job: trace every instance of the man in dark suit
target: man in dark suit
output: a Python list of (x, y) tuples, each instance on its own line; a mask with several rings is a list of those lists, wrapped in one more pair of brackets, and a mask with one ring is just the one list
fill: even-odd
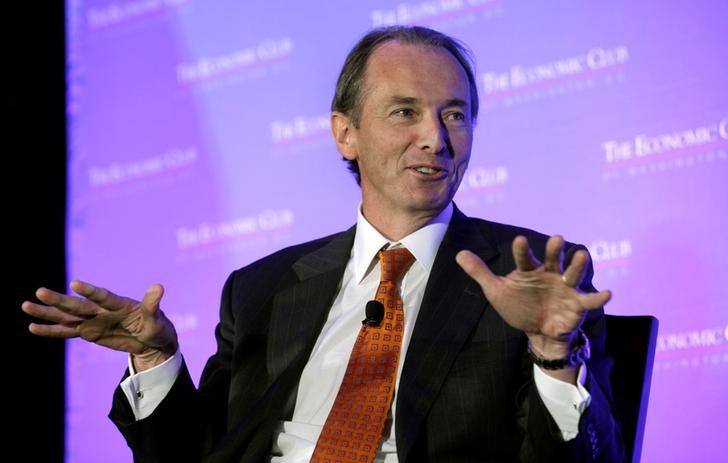
[[(612, 410), (602, 307), (610, 293), (593, 290), (588, 255), (583, 248), (528, 230), (466, 217), (451, 202), (468, 164), (478, 103), (474, 74), (465, 49), (454, 40), (430, 29), (395, 27), (372, 31), (351, 50), (337, 84), (331, 119), (335, 141), (362, 188), (362, 201), (356, 226), (347, 231), (280, 251), (233, 273), (225, 284), (216, 336), (218, 349), (206, 366), (197, 390), (184, 366), (174, 328), (159, 307), (163, 289), (154, 284), (140, 302), (76, 280), (70, 285), (81, 299), (40, 288), (36, 295), (45, 305), (25, 302), (22, 309), (55, 325), (31, 325), (31, 331), (43, 336), (78, 337), (130, 353), (130, 372), (115, 393), (111, 415), (139, 461), (309, 461), (343, 380), (365, 302), (372, 297), (381, 271), (376, 256), (380, 249), (405, 247), (415, 258), (400, 283), (404, 328), (390, 416), (375, 452), (376, 461), (426, 462), (469, 461), (622, 461), (624, 450)], [(317, 457), (310, 461), (355, 461)]]

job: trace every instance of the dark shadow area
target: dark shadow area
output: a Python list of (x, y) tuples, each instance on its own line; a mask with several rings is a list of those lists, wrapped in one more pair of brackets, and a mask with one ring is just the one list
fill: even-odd
[(613, 357), (615, 361), (611, 379), (615, 402), (627, 451), (628, 463), (639, 463), (641, 459), (641, 452), (651, 384), (659, 321), (653, 316), (628, 316), (606, 315), (607, 337), (607, 350)]
[(4, 139), (3, 160), (5, 164), (4, 198), (5, 226), (10, 232), (4, 255), (11, 258), (5, 265), (11, 289), (3, 299), (4, 312), (11, 322), (11, 340), (5, 353), (10, 357), (10, 368), (6, 369), (4, 377), (10, 392), (5, 401), (9, 405), (10, 447), (4, 453), (22, 461), (63, 462), (64, 426), (64, 341), (37, 338), (29, 333), (27, 327), (31, 319), (20, 311), (22, 301), (32, 297), (35, 289), (41, 285), (63, 290), (65, 283), (65, 228), (66, 172), (64, 2), (37, 3), (18, 0), (4, 2), (3, 10), (6, 57), (3, 67), (4, 81)]

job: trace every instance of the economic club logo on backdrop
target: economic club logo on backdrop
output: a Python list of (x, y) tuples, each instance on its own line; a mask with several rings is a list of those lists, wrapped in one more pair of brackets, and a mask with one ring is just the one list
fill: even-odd
[(728, 364), (728, 324), (721, 326), (706, 326), (688, 330), (658, 334), (657, 341), (655, 367), (655, 371), (690, 367), (695, 368), (710, 365), (716, 366), (722, 364)]
[(259, 234), (275, 232), (291, 227), (296, 219), (293, 210), (286, 208), (277, 210), (267, 209), (251, 215), (233, 218), (213, 223), (205, 221), (193, 226), (181, 226), (176, 229), (176, 238), (178, 250), (187, 250), (242, 239), (247, 239)]
[(541, 63), (533, 64), (513, 64), (508, 70), (498, 71), (488, 71), (481, 74), (482, 97), (486, 106), (502, 99), (510, 100), (517, 97), (537, 93), (542, 90), (559, 88), (568, 89), (573, 82), (588, 82), (591, 78), (602, 75), (608, 76), (623, 71), (630, 58), (628, 47), (622, 45), (611, 47), (595, 46), (583, 53), (559, 58)]
[(438, 0), (413, 3), (398, 3), (395, 8), (373, 10), (370, 14), (373, 27), (377, 27), (401, 24), (412, 24), (427, 25), (473, 13), (480, 10), (487, 9), (499, 6), (503, 2), (500, 0)]
[(89, 29), (99, 29), (127, 23), (172, 9), (182, 5), (187, 4), (190, 0), (135, 0), (137, 1), (117, 2), (113, 2), (103, 7), (93, 7), (89, 8), (86, 14), (87, 25)]
[(189, 167), (198, 162), (199, 156), (198, 151), (194, 146), (183, 148), (173, 148), (162, 154), (126, 162), (119, 162), (115, 161), (105, 166), (91, 166), (88, 171), (89, 184), (95, 188), (112, 187), (136, 181), (140, 181)]
[(176, 71), (178, 84), (193, 84), (215, 78), (249, 69), (262, 67), (290, 57), (294, 49), (294, 42), (289, 36), (280, 38), (263, 40), (256, 45), (234, 50), (213, 56), (201, 56), (192, 62), (178, 64)]
[(728, 148), (728, 115), (716, 122), (661, 133), (651, 134), (639, 133), (627, 139), (612, 139), (603, 141), (600, 146), (603, 154), (604, 168), (604, 179), (619, 178), (623, 172), (629, 175), (649, 173), (668, 169), (689, 167), (701, 163), (727, 159), (726, 148)]
[(275, 120), (270, 123), (270, 131), (272, 144), (282, 144), (293, 143), (307, 139), (320, 136), (330, 136), (331, 131), (330, 120), (330, 113), (313, 116), (307, 116), (299, 115), (290, 120)]

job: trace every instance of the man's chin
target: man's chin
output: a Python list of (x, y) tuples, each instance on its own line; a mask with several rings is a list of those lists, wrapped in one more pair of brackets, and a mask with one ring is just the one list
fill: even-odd
[(433, 198), (420, 198), (414, 201), (412, 205), (412, 209), (418, 211), (422, 213), (426, 213), (433, 216), (439, 214), (449, 203), (451, 199), (447, 197), (441, 197), (440, 196)]

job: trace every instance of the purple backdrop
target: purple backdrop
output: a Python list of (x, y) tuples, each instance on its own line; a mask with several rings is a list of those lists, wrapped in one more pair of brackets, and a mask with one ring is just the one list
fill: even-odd
[[(359, 193), (329, 137), (328, 108), (336, 77), (348, 49), (370, 27), (395, 23), (428, 25), (464, 40), (475, 52), (482, 106), (469, 172), (455, 200), (466, 213), (559, 234), (589, 246), (596, 265), (596, 286), (615, 291), (606, 311), (617, 314), (654, 314), (662, 321), (643, 454), (645, 462), (713, 461), (727, 450), (720, 423), (728, 411), (728, 269), (727, 265), (728, 199), (728, 51), (725, 46), (728, 3), (720, 0), (697, 2), (527, 2), (483, 0), (328, 2), (149, 0), (67, 0), (70, 163), (68, 237), (69, 274), (139, 298), (154, 281), (166, 285), (163, 307), (176, 323), (186, 359), (195, 379), (212, 350), (220, 290), (227, 273), (283, 246), (344, 229), (354, 222)], [(106, 415), (113, 391), (125, 368), (126, 356), (73, 340), (68, 343), (67, 462), (131, 462), (130, 453)]]

